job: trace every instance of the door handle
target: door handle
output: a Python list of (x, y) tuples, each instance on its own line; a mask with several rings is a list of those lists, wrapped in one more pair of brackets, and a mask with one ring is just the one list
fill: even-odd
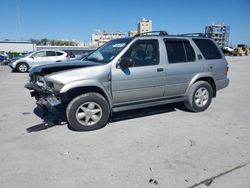
[(157, 72), (163, 72), (165, 70), (162, 68), (157, 68)]

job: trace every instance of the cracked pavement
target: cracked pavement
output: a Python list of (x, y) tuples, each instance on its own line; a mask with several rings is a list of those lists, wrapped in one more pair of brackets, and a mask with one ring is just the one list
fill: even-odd
[[(7, 188), (20, 187), (18, 188), (77, 187), (100, 187), (104, 188), (119, 187), (144, 187), (169, 187), (180, 188), (190, 187), (215, 176), (209, 187), (214, 188), (228, 188), (233, 187), (250, 188), (250, 165), (230, 171), (231, 170), (250, 161), (250, 112), (249, 108), (250, 100), (250, 57), (242, 57), (228, 57), (230, 85), (225, 89), (220, 91), (207, 111), (200, 113), (192, 113), (183, 111), (180, 104), (167, 105), (140, 110), (119, 113), (114, 116), (110, 124), (100, 130), (88, 132), (75, 132), (68, 129), (67, 125), (49, 126), (39, 131), (27, 133), (26, 129), (35, 126), (39, 127), (43, 121), (33, 113), (35, 102), (30, 96), (28, 91), (23, 87), (28, 78), (28, 74), (11, 73), (8, 67), (0, 66), (0, 162), (0, 187)], [(208, 186), (203, 183), (195, 187), (203, 188)]]

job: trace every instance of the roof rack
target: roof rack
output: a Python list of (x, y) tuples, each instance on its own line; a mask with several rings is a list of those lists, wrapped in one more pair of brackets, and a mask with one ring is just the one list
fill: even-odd
[(158, 35), (161, 36), (166, 36), (169, 34), (165, 31), (150, 31), (152, 32), (147, 32), (136, 34), (135, 37), (146, 35), (150, 34), (159, 33)]
[(184, 34), (179, 34), (176, 36), (194, 36), (203, 37), (207, 37), (207, 34), (203, 33), (188, 33)]

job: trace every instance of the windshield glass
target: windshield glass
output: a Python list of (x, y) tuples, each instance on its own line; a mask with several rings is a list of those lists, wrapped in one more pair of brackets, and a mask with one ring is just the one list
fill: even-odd
[(128, 38), (123, 38), (125, 39), (118, 39), (112, 40), (108, 42), (99, 48), (91, 54), (86, 58), (88, 60), (95, 61), (103, 63), (107, 63), (114, 59), (128, 44), (132, 39)]

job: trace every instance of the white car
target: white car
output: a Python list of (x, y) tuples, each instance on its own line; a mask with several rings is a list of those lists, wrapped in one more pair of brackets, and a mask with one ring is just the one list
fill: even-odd
[(66, 52), (58, 50), (41, 50), (34, 52), (27, 55), (19, 59), (18, 59), (8, 65), (13, 69), (13, 71), (23, 72), (22, 73), (30, 71), (29, 70), (29, 69), (35, 66), (53, 63), (56, 62), (61, 62), (69, 59), (68, 55)]

